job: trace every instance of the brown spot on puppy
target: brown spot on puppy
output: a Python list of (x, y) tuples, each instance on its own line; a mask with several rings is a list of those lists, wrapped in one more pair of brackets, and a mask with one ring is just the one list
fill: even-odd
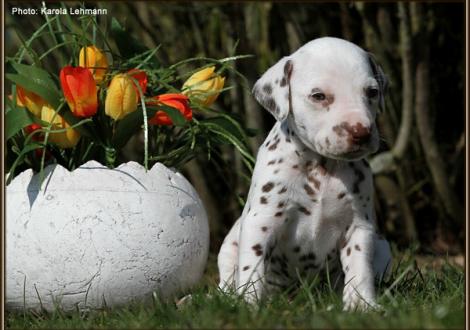
[(312, 176), (309, 176), (308, 175), (307, 180), (313, 183), (316, 190), (317, 188), (317, 191), (320, 187), (320, 181), (316, 179), (316, 178)]
[(257, 245), (252, 246), (252, 248), (255, 252), (255, 255), (258, 256), (262, 255), (262, 246), (259, 244), (255, 244)]
[(276, 163), (276, 161), (274, 160), (272, 160), (268, 162), (267, 165), (272, 165)]
[(313, 162), (310, 160), (306, 162), (305, 167), (306, 171), (309, 172), (313, 169)]
[(291, 76), (293, 69), (293, 64), (292, 60), (287, 60), (284, 66), (284, 73), (285, 77), (289, 80)]
[(265, 196), (261, 196), (260, 199), (260, 203), (263, 204), (267, 204), (268, 202), (267, 198)]
[(356, 244), (355, 247), (355, 248), (357, 251), (361, 251), (360, 246)]
[(311, 212), (307, 209), (304, 207), (302, 206), (298, 208), (299, 211), (307, 215), (311, 215)]
[(346, 194), (345, 192), (340, 192), (342, 193), (339, 193), (337, 197), (338, 199), (342, 199)]
[(280, 211), (280, 212), (275, 213), (275, 215), (273, 216), (277, 217), (281, 217), (283, 214), (284, 213)]
[(280, 190), (279, 189), (278, 194), (282, 194), (286, 192), (287, 191), (287, 187), (285, 186)]
[(268, 110), (273, 111), (276, 109), (277, 105), (274, 99), (275, 98), (270, 97), (266, 97), (268, 98), (263, 99), (262, 103)]
[(267, 149), (271, 151), (276, 149), (280, 141), (278, 138), (276, 141)]
[(235, 240), (233, 243), (232, 241), (232, 245), (237, 246), (238, 246), (238, 244)]
[(351, 248), (349, 247), (348, 247), (346, 252), (347, 256), (350, 256), (351, 252)]
[(263, 226), (262, 228), (261, 226), (261, 230), (264, 232), (265, 232), (269, 229), (268, 228), (267, 226)]
[(249, 266), (244, 266), (243, 269), (243, 271), (245, 271), (249, 269), (251, 267)]
[(271, 94), (273, 89), (272, 88), (271, 84), (267, 83), (264, 85), (263, 85), (262, 89), (265, 93), (269, 95), (270, 94)]
[(304, 189), (308, 195), (314, 195), (315, 193), (313, 189), (307, 184), (305, 184), (304, 187)]
[(277, 207), (280, 208), (281, 208), (285, 206), (285, 202), (283, 201), (282, 201), (278, 203)]
[(271, 191), (274, 186), (274, 183), (273, 182), (270, 182), (266, 183), (264, 186), (263, 184), (262, 190), (263, 192), (267, 192)]

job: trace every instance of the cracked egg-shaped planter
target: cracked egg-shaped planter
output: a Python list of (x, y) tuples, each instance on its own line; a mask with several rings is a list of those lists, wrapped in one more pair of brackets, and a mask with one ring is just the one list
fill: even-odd
[(64, 310), (118, 306), (137, 301), (151, 301), (153, 294), (165, 299), (191, 287), (201, 279), (207, 260), (209, 245), (209, 232), (207, 216), (201, 201), (191, 184), (182, 175), (157, 163), (149, 172), (136, 162), (129, 162), (114, 169), (110, 169), (93, 160), (70, 172), (58, 164), (46, 167), (41, 188), (39, 175), (29, 170), (19, 174), (6, 188), (6, 306), (7, 310), (40, 309), (52, 310), (58, 307)]

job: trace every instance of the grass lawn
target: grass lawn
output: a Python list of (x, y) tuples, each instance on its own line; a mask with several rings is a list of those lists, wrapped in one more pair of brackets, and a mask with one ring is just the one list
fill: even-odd
[(281, 293), (260, 304), (259, 308), (251, 307), (236, 297), (224, 295), (216, 290), (216, 271), (214, 257), (210, 261), (207, 273), (202, 284), (192, 292), (192, 300), (178, 306), (173, 302), (161, 302), (156, 298), (151, 305), (134, 304), (124, 308), (95, 311), (85, 313), (75, 312), (66, 314), (58, 310), (53, 313), (6, 314), (6, 328), (58, 328), (62, 329), (97, 328), (127, 329), (150, 328), (265, 328), (369, 328), (373, 329), (388, 328), (465, 328), (465, 292), (464, 271), (462, 267), (445, 262), (438, 266), (426, 267), (421, 261), (418, 269), (416, 259), (405, 253), (395, 265), (390, 279), (380, 284), (378, 295), (382, 310), (365, 313), (353, 312), (343, 312), (340, 296), (330, 288), (327, 283), (318, 283), (317, 279), (309, 283), (303, 283), (297, 295), (291, 297), (286, 293)]

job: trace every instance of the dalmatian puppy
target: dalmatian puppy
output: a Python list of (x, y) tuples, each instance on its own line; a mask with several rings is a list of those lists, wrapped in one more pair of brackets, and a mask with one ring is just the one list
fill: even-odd
[(253, 94), (257, 101), (275, 117), (277, 121), (259, 151), (245, 208), (225, 239), (218, 255), (220, 287), (225, 290), (235, 290), (250, 302), (255, 302), (273, 290), (287, 288), (296, 283), (300, 278), (326, 272), (336, 272), (343, 288), (344, 309), (365, 309), (377, 306), (374, 280), (384, 275), (389, 267), (391, 259), (389, 243), (376, 232), (372, 175), (365, 157), (379, 148), (379, 137), (375, 121), (378, 109), (382, 107), (386, 82), (383, 72), (367, 52), (352, 43), (341, 39), (326, 37), (313, 40), (272, 66), (254, 85)]

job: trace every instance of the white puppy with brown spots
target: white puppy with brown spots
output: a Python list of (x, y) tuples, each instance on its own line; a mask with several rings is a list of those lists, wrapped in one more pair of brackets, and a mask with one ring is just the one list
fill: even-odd
[(283, 58), (266, 72), (255, 84), (253, 91), (258, 102), (275, 116), (277, 122), (259, 150), (246, 205), (242, 214), (225, 239), (218, 256), (220, 287), (224, 289), (233, 288), (252, 303), (273, 289), (290, 287), (301, 277), (317, 274), (325, 268), (340, 275), (337, 279), (342, 280), (345, 309), (376, 307), (374, 279), (385, 274), (390, 265), (391, 255), (388, 242), (377, 234), (375, 214), (373, 206), (373, 185), (371, 171), (364, 157), (378, 150), (379, 137), (375, 121), (378, 109), (382, 106), (386, 80), (381, 69), (364, 50), (345, 40), (327, 37), (311, 41), (289, 56)]

